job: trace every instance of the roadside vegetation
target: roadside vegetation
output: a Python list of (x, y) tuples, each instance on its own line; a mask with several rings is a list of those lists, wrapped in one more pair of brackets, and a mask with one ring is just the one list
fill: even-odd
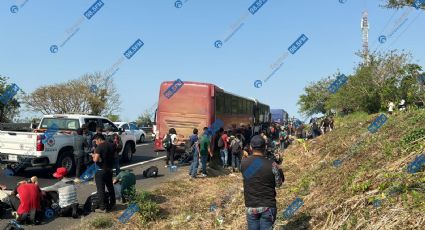
[[(421, 130), (425, 125), (425, 110), (412, 110), (405, 112), (399, 112), (390, 117), (377, 133), (369, 135), (355, 149), (351, 158), (345, 160), (340, 167), (334, 167), (332, 161), (342, 158), (362, 134), (366, 132), (368, 126), (378, 114), (368, 115), (364, 113), (352, 114), (336, 120), (336, 129), (330, 133), (307, 142), (307, 151), (299, 144), (291, 145), (286, 151), (283, 166), (286, 180), (282, 188), (278, 189), (277, 196), (279, 211), (275, 229), (375, 229), (380, 227), (384, 229), (420, 229), (425, 223), (425, 176), (424, 169), (420, 172), (411, 174), (406, 171), (408, 165), (425, 147), (425, 136)], [(190, 181), (185, 179), (166, 183), (149, 195), (140, 192), (138, 200), (155, 202), (160, 212), (153, 211), (155, 218), (140, 219), (143, 214), (139, 212), (137, 218), (133, 218), (122, 228), (129, 229), (246, 229), (246, 224), (242, 185), (242, 178), (240, 174), (232, 174)], [(283, 219), (282, 212), (298, 197), (302, 198), (305, 204), (288, 220)], [(147, 210), (158, 210), (150, 204), (145, 206)], [(210, 174), (219, 175), (218, 171), (210, 169)]]

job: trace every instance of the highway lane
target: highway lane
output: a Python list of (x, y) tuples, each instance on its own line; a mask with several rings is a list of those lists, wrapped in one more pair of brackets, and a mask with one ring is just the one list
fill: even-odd
[[(54, 167), (46, 167), (44, 168), (40, 167), (35, 168), (28, 168), (14, 176), (5, 176), (3, 170), (0, 170), (0, 184), (4, 184), (9, 188), (14, 188), (18, 182), (23, 180), (27, 180), (33, 176), (37, 176), (39, 179), (39, 183), (40, 187), (48, 186), (55, 183), (56, 179), (52, 177), (54, 171)], [(156, 153), (153, 150), (152, 142), (148, 142), (143, 144), (138, 144), (136, 147), (136, 151), (133, 156), (132, 162), (125, 164), (120, 165), (122, 166), (129, 165), (150, 160), (158, 157), (165, 156), (165, 152), (160, 152)]]

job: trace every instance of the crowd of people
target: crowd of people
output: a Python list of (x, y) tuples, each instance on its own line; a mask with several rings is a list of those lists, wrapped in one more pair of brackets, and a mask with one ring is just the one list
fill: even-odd
[[(84, 124), (82, 128), (76, 131), (76, 143), (81, 143), (81, 151), (75, 151), (75, 156), (77, 165), (76, 170), (76, 178), (72, 179), (67, 177), (71, 173), (65, 168), (60, 166), (52, 176), (59, 181), (51, 186), (40, 188), (37, 177), (32, 177), (31, 180), (19, 182), (12, 192), (7, 193), (7, 187), (0, 184), (0, 208), (1, 212), (8, 210), (15, 214), (15, 218), (19, 224), (40, 224), (43, 219), (46, 219), (46, 210), (51, 209), (55, 211), (59, 216), (66, 216), (77, 218), (81, 215), (86, 215), (92, 211), (105, 213), (111, 211), (114, 207), (116, 203), (116, 191), (118, 192), (124, 204), (129, 198), (136, 183), (135, 175), (129, 170), (120, 170), (119, 161), (119, 153), (122, 148), (122, 143), (118, 135), (107, 128), (105, 135), (100, 127), (96, 128), (96, 133), (91, 133)], [(81, 179), (83, 169), (95, 166), (95, 169), (88, 179), (94, 178), (96, 186), (96, 193), (88, 197), (84, 205), (79, 204), (77, 198), (77, 190), (76, 186), (87, 179)], [(113, 179), (113, 172), (114, 168), (116, 177)]]

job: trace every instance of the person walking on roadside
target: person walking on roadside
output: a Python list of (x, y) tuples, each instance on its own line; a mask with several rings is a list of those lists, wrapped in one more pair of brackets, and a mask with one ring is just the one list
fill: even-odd
[[(99, 166), (99, 170), (95, 173), (95, 180), (97, 191), (98, 201), (98, 205), (99, 209), (95, 209), (104, 213), (111, 210), (114, 206), (116, 202), (114, 189), (113, 182), (113, 172), (112, 170), (114, 166), (114, 150), (113, 146), (105, 141), (105, 136), (101, 134), (96, 134), (95, 139), (97, 146), (94, 152), (93, 157), (93, 161)], [(105, 194), (105, 185), (109, 193), (109, 201)]]
[(233, 172), (238, 171), (240, 171), (240, 164), (242, 152), (243, 144), (241, 138), (242, 140), (241, 134), (237, 134), (235, 138), (231, 141), (230, 147), (232, 158), (232, 166)]
[(220, 133), (221, 135), (219, 140), (218, 141), (218, 146), (220, 149), (220, 154), (223, 165), (223, 168), (226, 168), (228, 164), (227, 165), (228, 159), (228, 144), (229, 138), (227, 134), (228, 133), (226, 130), (225, 132), (223, 128), (220, 128)]
[[(211, 144), (210, 139), (208, 135), (208, 133), (204, 128), (204, 132), (199, 142), (200, 148), (199, 148), (201, 160), (202, 168), (202, 177), (206, 177), (207, 176), (206, 167), (208, 166), (206, 166), (208, 158), (208, 154), (212, 159), (211, 146)], [(195, 172), (196, 174), (196, 171)]]
[(264, 155), (266, 144), (263, 138), (257, 135), (252, 138), (250, 147), (253, 152), (252, 155), (242, 160), (241, 171), (243, 175), (244, 197), (246, 209), (246, 217), (248, 225), (248, 230), (264, 230), (272, 229), (275, 221), (277, 212), (276, 199), (276, 188), (281, 186), (284, 180), (283, 172), (274, 161), (267, 159)]
[(287, 140), (287, 136), (288, 136), (285, 130), (283, 128), (280, 130), (279, 137), (280, 147), (280, 151), (282, 151), (283, 152), (285, 148), (285, 141)]
[[(190, 142), (190, 152), (193, 156), (193, 159), (191, 164), (189, 168), (189, 174), (192, 178), (196, 178), (200, 157), (199, 148), (199, 144), (198, 139), (199, 141), (198, 134), (198, 129), (194, 128), (193, 133), (189, 138)], [(205, 133), (205, 129), (204, 127), (204, 131)]]

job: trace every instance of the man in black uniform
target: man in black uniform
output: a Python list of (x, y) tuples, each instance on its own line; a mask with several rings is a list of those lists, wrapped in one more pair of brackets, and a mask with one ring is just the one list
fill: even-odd
[[(115, 195), (113, 183), (113, 177), (114, 155), (114, 150), (113, 145), (105, 141), (105, 136), (102, 134), (96, 134), (94, 138), (97, 146), (94, 152), (93, 157), (93, 161), (99, 166), (99, 170), (95, 173), (95, 180), (99, 205), (99, 209), (95, 211), (105, 212), (111, 210), (114, 206), (116, 202), (115, 199)], [(105, 194), (105, 185), (107, 189), (109, 194), (109, 202)]]
[(248, 226), (248, 230), (259, 230), (272, 229), (275, 221), (277, 212), (276, 199), (276, 187), (280, 187), (283, 182), (283, 173), (282, 171), (275, 162), (264, 157), (266, 145), (265, 139), (258, 135), (252, 137), (250, 144), (253, 155), (243, 159), (241, 165), (241, 170), (243, 177), (244, 194), (246, 210), (246, 215)]

